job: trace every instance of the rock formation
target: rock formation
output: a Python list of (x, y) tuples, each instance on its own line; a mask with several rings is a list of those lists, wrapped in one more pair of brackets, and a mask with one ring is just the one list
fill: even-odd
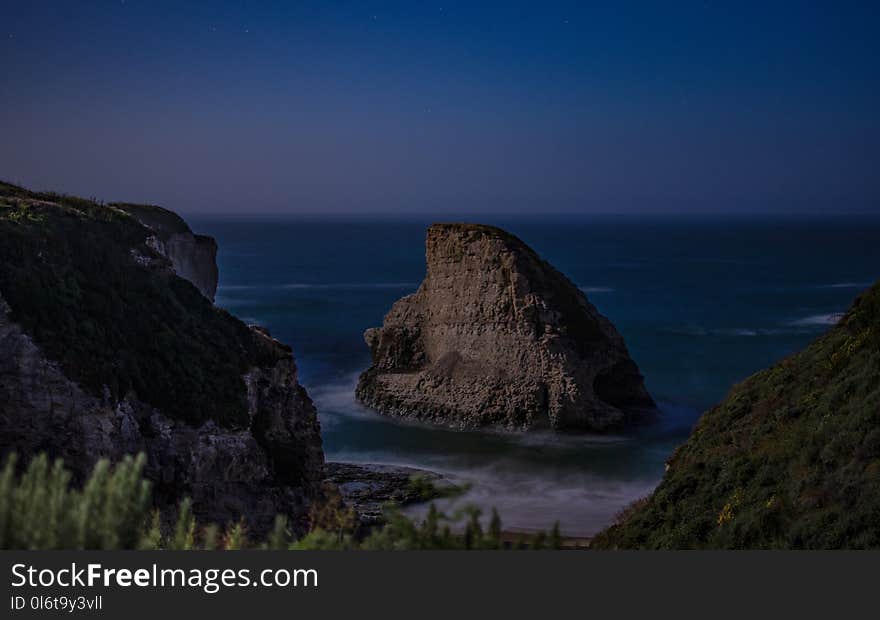
[(149, 247), (166, 257), (177, 275), (193, 283), (205, 297), (213, 301), (215, 297), (218, 281), (218, 270), (216, 261), (217, 247), (216, 241), (211, 236), (195, 235), (183, 219), (174, 212), (155, 206), (149, 206), (126, 203), (117, 203), (112, 205), (129, 213), (154, 233), (147, 240)]
[(574, 284), (514, 236), (494, 227), (465, 224), (439, 224), (429, 227), (426, 243), (427, 273), (417, 292), (396, 302), (380, 327), (364, 333), (372, 354), (373, 365), (361, 375), (357, 397), (366, 405), (388, 414), (464, 428), (494, 426), (512, 429), (603, 430), (623, 424), (654, 409), (653, 403), (619, 333)]
[(690, 437), (668, 460), (665, 476), (653, 494), (623, 511), (617, 523), (594, 538), (593, 546), (600, 548), (880, 548), (880, 282), (859, 297), (836, 326), (798, 353), (734, 386), (724, 400), (702, 416)]
[[(81, 481), (98, 459), (144, 451), (157, 502), (170, 506), (186, 495), (192, 498), (195, 515), (204, 522), (226, 523), (244, 517), (254, 535), (268, 530), (276, 514), (289, 515), (295, 530), (303, 524), (310, 500), (321, 491), (323, 455), (315, 407), (298, 381), (292, 351), (260, 329), (249, 327), (209, 302), (216, 284), (216, 265), (206, 265), (215, 245), (195, 238), (192, 255), (185, 255), (187, 228), (169, 231), (152, 222), (149, 229), (140, 223), (154, 208), (140, 206), (137, 220), (117, 208), (75, 198), (36, 193), (0, 183), (0, 456), (15, 450), (25, 461), (40, 451), (63, 459)], [(161, 210), (157, 219), (180, 220), (174, 214)], [(196, 277), (198, 290), (177, 275)]]
[(361, 464), (337, 462), (327, 462), (324, 467), (326, 482), (334, 487), (346, 505), (354, 510), (361, 525), (368, 527), (385, 523), (389, 506), (400, 507), (430, 501), (438, 498), (455, 496), (465, 492), (465, 487), (456, 485), (449, 479), (434, 472), (409, 467), (380, 464)]

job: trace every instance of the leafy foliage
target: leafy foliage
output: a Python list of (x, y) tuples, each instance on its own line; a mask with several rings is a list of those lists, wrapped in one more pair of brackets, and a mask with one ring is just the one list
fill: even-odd
[(99, 462), (81, 491), (70, 487), (71, 476), (60, 460), (50, 463), (45, 454), (35, 457), (21, 476), (15, 475), (16, 459), (14, 455), (8, 458), (0, 476), (0, 548), (39, 549), (99, 549), (138, 548), (144, 541), (144, 526), (150, 514), (150, 486), (141, 476), (144, 463), (143, 455), (136, 458), (128, 457), (112, 468), (106, 460)]
[(463, 494), (470, 490), (472, 484), (468, 483), (453, 485), (449, 484), (438, 486), (432, 478), (422, 473), (418, 473), (411, 476), (408, 481), (407, 488), (407, 493), (418, 501), (427, 501), (438, 498), (446, 498), (455, 497)]
[(651, 497), (637, 503), (619, 517), (618, 523), (593, 539), (594, 547), (704, 548), (880, 548), (880, 282), (859, 297), (838, 325), (803, 351), (735, 386), (722, 403), (704, 414), (689, 440), (672, 455), (666, 476)]
[[(342, 502), (339, 495), (329, 490), (325, 493), (325, 501), (314, 506), (311, 513), (311, 531), (299, 541), (293, 539), (285, 516), (277, 516), (272, 531), (261, 541), (250, 540), (243, 522), (228, 524), (224, 530), (213, 524), (202, 526), (194, 519), (189, 498), (181, 501), (176, 518), (167, 521), (152, 507), (149, 482), (143, 479), (144, 456), (127, 457), (113, 466), (106, 460), (99, 461), (81, 490), (72, 487), (70, 474), (59, 459), (52, 464), (45, 455), (36, 456), (20, 474), (15, 455), (10, 455), (0, 473), (0, 549), (110, 549), (229, 550), (249, 548), (278, 550), (323, 549), (405, 550), (414, 549), (496, 549), (509, 548), (504, 542), (500, 518), (494, 510), (488, 531), (483, 531), (478, 510), (469, 507), (451, 516), (444, 515), (432, 503), (426, 518), (419, 524), (397, 511), (391, 511), (387, 524), (364, 535), (360, 533), (355, 513)], [(528, 540), (524, 539), (513, 548), (547, 549), (560, 548), (562, 543), (557, 525), (549, 537), (542, 532)]]
[[(32, 193), (0, 182), (0, 293), (12, 309), (12, 319), (23, 326), (48, 357), (60, 363), (65, 373), (95, 395), (102, 397), (106, 388), (115, 399), (130, 393), (173, 416), (196, 425), (210, 418), (227, 427), (246, 424), (245, 386), (241, 377), (250, 367), (271, 362), (270, 353), (261, 346), (243, 323), (207, 301), (192, 284), (170, 272), (164, 259), (144, 244), (151, 231), (121, 209), (74, 197)], [(150, 260), (138, 262), (138, 255)]]

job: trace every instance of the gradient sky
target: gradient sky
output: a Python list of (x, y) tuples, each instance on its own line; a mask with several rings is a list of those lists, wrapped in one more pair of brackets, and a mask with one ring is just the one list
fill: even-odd
[(103, 198), (158, 203), (184, 213), (479, 213), (880, 212), (880, 4), (872, 2), (498, 2), (212, 2), (3, 0), (0, 10), (0, 178), (35, 188)]

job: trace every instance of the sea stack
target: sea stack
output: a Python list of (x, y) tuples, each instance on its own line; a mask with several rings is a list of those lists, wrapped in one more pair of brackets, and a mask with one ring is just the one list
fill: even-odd
[(644, 387), (642, 374), (629, 355), (621, 335), (576, 286), (518, 238), (496, 227), (456, 223), (431, 225), (426, 238), (427, 275), (416, 293), (398, 300), (385, 317), (383, 327), (366, 330), (365, 339), (372, 353), (372, 366), (361, 375), (357, 389), (358, 400), (382, 413), (460, 428), (497, 427), (515, 430), (600, 431), (618, 427), (654, 412), (654, 402)]

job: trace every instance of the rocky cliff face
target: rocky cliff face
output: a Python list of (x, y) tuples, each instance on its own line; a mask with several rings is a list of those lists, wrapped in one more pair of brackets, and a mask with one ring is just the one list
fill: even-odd
[[(16, 450), (25, 459), (41, 451), (63, 458), (81, 480), (98, 459), (143, 451), (147, 456), (147, 474), (154, 484), (154, 495), (161, 504), (174, 504), (185, 495), (192, 497), (194, 512), (202, 521), (223, 523), (244, 517), (253, 533), (265, 532), (278, 512), (290, 516), (295, 528), (306, 517), (309, 501), (319, 493), (322, 478), (323, 456), (316, 412), (305, 390), (298, 384), (292, 351), (259, 329), (250, 328), (210, 303), (200, 292), (179, 277), (171, 257), (155, 247), (156, 227), (148, 228), (116, 208), (71, 198), (32, 193), (0, 184), (0, 455)], [(204, 256), (191, 259), (203, 267)]]
[(611, 548), (880, 548), (880, 282), (860, 296), (835, 328), (798, 353), (736, 385), (721, 403), (704, 414), (688, 440), (669, 459), (665, 476), (653, 494), (622, 512), (617, 523), (593, 539), (593, 547)]
[(427, 274), (417, 292), (396, 302), (380, 328), (368, 330), (365, 335), (374, 363), (360, 378), (356, 396), (367, 405), (389, 414), (460, 427), (498, 426), (512, 429), (605, 430), (652, 411), (653, 403), (619, 333), (571, 282), (518, 239), (495, 227), (461, 224), (440, 224), (429, 227), (426, 240)]
[(126, 203), (118, 203), (111, 206), (122, 209), (134, 217), (154, 233), (146, 240), (149, 246), (169, 260), (176, 274), (194, 284), (204, 296), (213, 301), (215, 297), (218, 281), (218, 270), (216, 261), (217, 247), (216, 241), (212, 237), (194, 234), (184, 220), (175, 213), (157, 206), (149, 206)]

